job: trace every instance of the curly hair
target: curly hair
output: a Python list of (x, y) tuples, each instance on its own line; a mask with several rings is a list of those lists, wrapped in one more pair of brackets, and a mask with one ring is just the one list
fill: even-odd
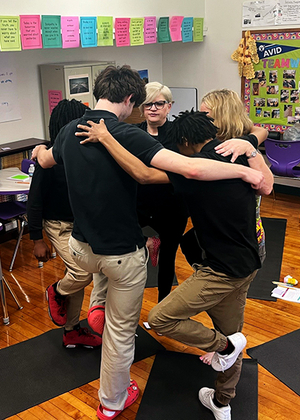
[(203, 143), (207, 140), (215, 138), (218, 131), (218, 127), (216, 127), (213, 123), (214, 120), (208, 116), (206, 112), (194, 111), (192, 107), (192, 111), (188, 111), (180, 112), (178, 116), (174, 120), (171, 125), (168, 135), (171, 141), (181, 145), (185, 143), (186, 141), (191, 144), (198, 144)]
[(86, 110), (89, 110), (90, 108), (81, 102), (74, 99), (70, 100), (64, 99), (59, 102), (53, 110), (50, 117), (49, 124), (50, 146), (53, 146), (55, 139), (61, 128), (73, 120), (82, 117)]

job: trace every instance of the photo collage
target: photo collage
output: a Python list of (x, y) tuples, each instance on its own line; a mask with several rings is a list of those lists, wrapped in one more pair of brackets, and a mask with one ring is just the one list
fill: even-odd
[(300, 121), (300, 103), (299, 99), (300, 85), (299, 76), (296, 69), (265, 69), (255, 71), (255, 77), (251, 82), (251, 107), (254, 107), (255, 116), (255, 120), (261, 123), (268, 122), (273, 118), (276, 125), (276, 119), (284, 120), (285, 124), (292, 125)]

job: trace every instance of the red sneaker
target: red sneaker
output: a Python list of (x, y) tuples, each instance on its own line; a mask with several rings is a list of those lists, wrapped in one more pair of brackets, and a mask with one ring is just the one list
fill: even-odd
[(64, 332), (63, 337), (63, 346), (67, 348), (72, 348), (81, 347), (90, 348), (92, 349), (98, 347), (102, 344), (102, 338), (98, 336), (93, 334), (86, 328), (76, 328), (71, 331), (67, 332)]
[(48, 302), (48, 312), (50, 317), (54, 324), (58, 326), (63, 326), (66, 324), (67, 318), (66, 297), (58, 293), (56, 289), (57, 282), (47, 287), (46, 292), (46, 298)]
[[(137, 399), (139, 395), (139, 389), (137, 384), (135, 380), (131, 380), (130, 382), (130, 386), (127, 388), (128, 396), (125, 403), (123, 410), (119, 410), (115, 411), (115, 414), (111, 416), (108, 416), (103, 413), (103, 406), (100, 404), (97, 410), (97, 415), (98, 419), (103, 420), (111, 420), (118, 416), (122, 411), (134, 403)], [(113, 411), (106, 408), (105, 409), (109, 411)]]
[(103, 306), (97, 305), (99, 306), (94, 306), (89, 309), (87, 318), (89, 326), (97, 333), (102, 336), (105, 322), (105, 306)]
[(155, 267), (158, 265), (160, 248), (161, 242), (159, 238), (154, 236), (148, 239), (152, 240), (151, 241), (151, 243), (149, 246), (149, 254), (153, 267)]

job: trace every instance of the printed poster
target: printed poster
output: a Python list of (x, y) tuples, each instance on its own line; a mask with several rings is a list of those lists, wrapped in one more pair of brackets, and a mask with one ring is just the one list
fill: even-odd
[(0, 51), (21, 51), (20, 26), (20, 16), (0, 16)]
[(57, 15), (43, 15), (42, 18), (42, 34), (43, 48), (61, 48), (62, 46), (61, 31), (61, 16)]
[(98, 46), (113, 46), (113, 17), (102, 17), (98, 16), (97, 19), (98, 36), (97, 37), (98, 42)]
[(243, 27), (251, 27), (283, 25), (300, 24), (300, 0), (261, 0), (259, 1), (248, 1), (243, 3), (242, 24)]
[(300, 87), (300, 32), (290, 32), (288, 33), (276, 33), (252, 34), (256, 41), (258, 53), (260, 60), (258, 64), (254, 65), (255, 74), (255, 78), (251, 80), (245, 80), (245, 101), (251, 120), (255, 123), (263, 126), (272, 131), (281, 131), (294, 124), (300, 121), (300, 101), (299, 97)]

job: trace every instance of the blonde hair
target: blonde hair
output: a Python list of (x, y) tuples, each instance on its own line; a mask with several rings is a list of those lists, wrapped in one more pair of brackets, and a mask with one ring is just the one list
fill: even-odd
[(146, 98), (139, 108), (142, 114), (143, 112), (143, 105), (149, 103), (153, 102), (155, 98), (161, 94), (163, 95), (166, 101), (170, 103), (173, 99), (171, 91), (168, 87), (158, 82), (150, 82), (145, 85), (146, 90)]
[(214, 119), (214, 123), (218, 128), (217, 138), (223, 141), (232, 138), (236, 138), (250, 133), (253, 126), (253, 123), (248, 116), (243, 103), (237, 93), (231, 90), (225, 89), (220, 90), (214, 90), (208, 93), (203, 97), (202, 102), (210, 110), (210, 116)]

